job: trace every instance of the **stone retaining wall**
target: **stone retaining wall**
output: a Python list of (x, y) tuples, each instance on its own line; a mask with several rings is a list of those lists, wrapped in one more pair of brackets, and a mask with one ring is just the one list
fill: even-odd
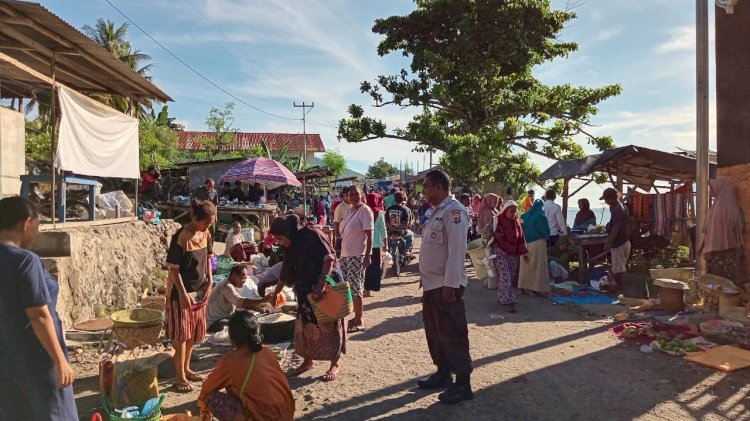
[(114, 310), (132, 308), (138, 301), (142, 288), (143, 281), (153, 276), (154, 270), (163, 268), (169, 241), (180, 225), (171, 220), (162, 220), (160, 225), (147, 224), (141, 221), (134, 221), (101, 226), (75, 228), (50, 232), (60, 237), (61, 232), (68, 234), (69, 256), (43, 257), (43, 261), (48, 270), (57, 277), (60, 287), (57, 310), (66, 328), (70, 330), (75, 322), (108, 315)]

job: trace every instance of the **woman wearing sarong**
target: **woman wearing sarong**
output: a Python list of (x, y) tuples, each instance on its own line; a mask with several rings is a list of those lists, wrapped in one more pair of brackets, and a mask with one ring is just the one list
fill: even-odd
[(220, 421), (249, 420), (267, 420), (290, 421), (294, 418), (295, 404), (288, 382), (273, 351), (262, 343), (262, 336), (257, 318), (248, 311), (240, 310), (233, 313), (229, 320), (229, 336), (235, 349), (222, 357), (203, 384), (197, 403), (201, 411), (201, 420), (210, 420), (214, 417)]
[(383, 197), (375, 192), (367, 194), (366, 199), (367, 204), (371, 209), (374, 215), (374, 225), (372, 237), (372, 246), (371, 261), (370, 265), (366, 268), (364, 286), (364, 297), (371, 297), (373, 292), (378, 292), (381, 288), (381, 282), (383, 277), (382, 256), (383, 252), (387, 249), (387, 243), (388, 239), (383, 206)]
[(211, 201), (201, 201), (194, 199), (192, 203), (192, 221), (180, 228), (172, 237), (167, 254), (166, 262), (169, 269), (169, 277), (165, 318), (165, 336), (172, 341), (175, 351), (173, 362), (175, 370), (175, 378), (174, 387), (177, 392), (187, 393), (193, 390), (190, 382), (204, 381), (204, 377), (189, 369), (194, 344), (203, 340), (206, 333), (206, 307), (213, 283), (210, 256), (212, 252), (212, 242), (209, 228), (216, 218), (217, 208)]
[(530, 209), (521, 216), (523, 232), (527, 243), (529, 259), (520, 262), (519, 282), (518, 286), (521, 293), (528, 293), (531, 295), (541, 295), (546, 294), (549, 290), (549, 278), (547, 256), (547, 240), (550, 236), (550, 231), (548, 221), (544, 213), (543, 204), (542, 200), (537, 199), (533, 203)]
[(497, 222), (494, 231), (492, 251), (495, 256), (495, 264), (498, 276), (498, 286), (497, 299), (498, 303), (506, 307), (509, 313), (515, 313), (517, 300), (515, 284), (517, 283), (519, 272), (519, 266), (521, 255), (527, 262), (529, 257), (523, 230), (517, 214), (518, 206), (515, 201), (507, 200), (504, 204), (499, 214), (496, 218)]
[(326, 277), (331, 274), (335, 260), (335, 251), (329, 240), (320, 230), (310, 227), (299, 227), (299, 219), (295, 214), (278, 217), (271, 224), (270, 233), (284, 248), (284, 259), (280, 280), (270, 300), (275, 303), (275, 298), (285, 285), (293, 287), (298, 301), (298, 307), (295, 328), (295, 352), (305, 360), (293, 373), (298, 375), (312, 369), (315, 360), (330, 361), (330, 368), (323, 377), (323, 381), (333, 381), (338, 377), (340, 370), (338, 363), (341, 354), (345, 353), (345, 333), (343, 320), (329, 323), (318, 322), (308, 298), (309, 293), (313, 293), (313, 299), (320, 299), (326, 291)]

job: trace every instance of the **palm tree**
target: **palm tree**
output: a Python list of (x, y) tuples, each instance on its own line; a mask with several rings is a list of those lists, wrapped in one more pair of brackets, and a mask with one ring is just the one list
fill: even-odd
[[(150, 61), (151, 57), (140, 50), (134, 48), (127, 38), (129, 27), (129, 23), (124, 23), (117, 27), (114, 22), (102, 18), (98, 18), (95, 27), (88, 25), (82, 27), (83, 32), (90, 38), (112, 54), (119, 60), (145, 78), (150, 79), (149, 73), (153, 65), (144, 63)], [(118, 95), (106, 95), (98, 94), (91, 96), (96, 99), (112, 107), (122, 111), (126, 111), (134, 106), (128, 99)], [(141, 100), (141, 105), (148, 109), (153, 109), (153, 103), (149, 100)], [(141, 106), (136, 113), (140, 114), (145, 111)]]

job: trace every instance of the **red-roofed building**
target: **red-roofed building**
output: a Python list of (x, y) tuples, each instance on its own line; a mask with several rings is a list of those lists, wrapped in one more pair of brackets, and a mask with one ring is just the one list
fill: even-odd
[[(325, 147), (319, 134), (314, 134), (264, 133), (257, 133), (237, 132), (236, 141), (226, 146), (226, 151), (252, 151), (256, 145), (264, 141), (271, 151), (274, 152), (280, 151), (288, 142), (289, 146), (287, 156), (297, 156), (302, 155), (305, 150), (305, 142), (307, 143), (306, 147), (307, 155), (304, 161), (312, 163), (314, 159), (314, 154), (320, 152), (325, 152)], [(180, 131), (178, 134), (178, 147), (180, 150), (197, 151), (205, 150), (199, 139), (211, 138), (213, 132), (190, 131)]]

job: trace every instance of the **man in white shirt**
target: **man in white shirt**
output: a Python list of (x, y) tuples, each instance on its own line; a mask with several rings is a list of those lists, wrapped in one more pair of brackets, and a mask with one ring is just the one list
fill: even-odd
[(544, 212), (549, 224), (550, 233), (550, 237), (547, 242), (549, 248), (555, 245), (560, 236), (564, 236), (567, 235), (567, 229), (565, 219), (562, 213), (562, 210), (560, 206), (553, 201), (556, 199), (556, 192), (553, 190), (547, 190), (544, 197)]

